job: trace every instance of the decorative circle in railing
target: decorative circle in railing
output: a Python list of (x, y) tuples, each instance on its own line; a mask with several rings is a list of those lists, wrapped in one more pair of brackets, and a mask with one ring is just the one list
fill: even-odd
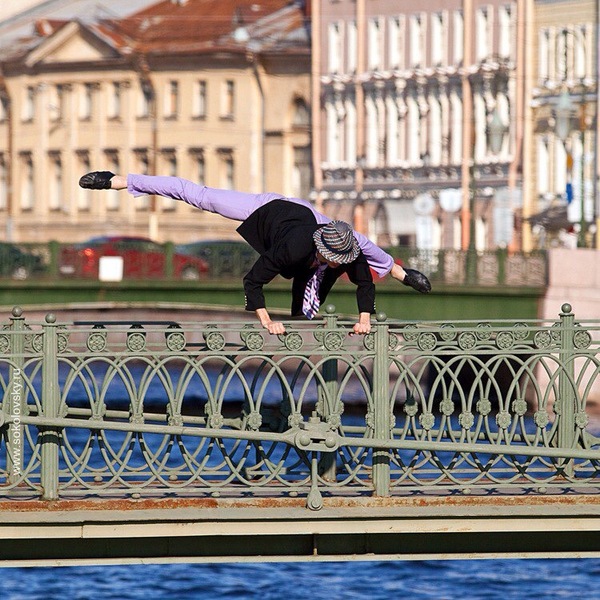
[(528, 326), (524, 323), (519, 322), (514, 324), (513, 328), (514, 332), (514, 336), (516, 340), (521, 341), (527, 339), (528, 335)]
[(418, 337), (418, 333), (416, 325), (408, 324), (410, 325), (406, 325), (402, 331), (403, 336), (406, 341), (411, 342), (416, 341)]
[(442, 340), (447, 342), (452, 341), (456, 338), (455, 326), (450, 323), (442, 324), (441, 327), (442, 331), (440, 332), (440, 336)]
[(339, 350), (343, 346), (344, 336), (341, 332), (335, 331), (330, 331), (325, 334), (324, 339), (324, 345), (325, 349), (330, 351)]
[(534, 421), (538, 428), (543, 429), (548, 425), (550, 419), (548, 413), (544, 410), (539, 410), (534, 413)]
[(431, 351), (435, 348), (437, 344), (437, 340), (435, 335), (429, 331), (425, 333), (421, 333), (418, 338), (417, 344), (419, 348), (423, 351)]
[(511, 332), (504, 331), (497, 333), (496, 341), (496, 345), (499, 349), (503, 350), (507, 350), (513, 347), (515, 342), (514, 336)]
[(127, 335), (127, 340), (126, 345), (128, 350), (132, 352), (139, 352), (144, 350), (146, 346), (146, 338), (145, 333), (139, 332), (129, 332)]
[(204, 333), (204, 338), (207, 346), (209, 350), (214, 351), (219, 351), (223, 349), (225, 345), (225, 338), (221, 333), (216, 331)]
[(577, 427), (581, 429), (585, 429), (587, 426), (589, 422), (589, 418), (588, 414), (584, 411), (578, 411), (575, 415), (575, 423)]
[(321, 325), (316, 328), (313, 334), (314, 337), (317, 342), (322, 344), (323, 342), (325, 332), (324, 330), (324, 326)]
[(330, 415), (329, 415), (326, 420), (327, 424), (333, 429), (338, 429), (341, 425), (341, 417), (338, 413), (334, 413)]
[(418, 406), (416, 402), (414, 401), (410, 401), (412, 402), (406, 402), (403, 408), (404, 412), (408, 415), (406, 416), (413, 417), (418, 413)]
[(500, 411), (496, 417), (496, 422), (499, 428), (503, 429), (507, 429), (511, 426), (512, 418), (508, 411)]
[(561, 333), (560, 331), (561, 323), (559, 322), (555, 322), (552, 326), (550, 331), (551, 337), (554, 342), (559, 342)]
[(10, 348), (10, 344), (8, 336), (4, 335), (0, 335), (0, 352), (3, 353), (7, 352)]
[[(68, 348), (69, 336), (68, 334), (64, 333), (58, 333), (57, 338), (57, 342), (58, 352), (63, 352)], [(62, 329), (66, 329), (65, 325), (58, 328)]]
[(263, 349), (264, 343), (264, 338), (262, 334), (258, 332), (248, 332), (245, 337), (245, 343), (248, 350), (255, 351), (259, 351)]
[(435, 416), (431, 413), (423, 413), (419, 418), (420, 426), (425, 430), (429, 431), (434, 427), (435, 423)]
[(32, 343), (31, 341), (32, 348), (34, 352), (41, 352), (43, 348), (43, 334), (40, 333), (33, 336)]
[(461, 349), (465, 350), (469, 350), (475, 347), (477, 343), (477, 339), (473, 332), (463, 332), (458, 339), (458, 344)]
[(474, 415), (470, 412), (462, 412), (458, 418), (459, 423), (463, 429), (469, 430), (474, 424), (475, 419)]
[(486, 322), (482, 322), (477, 325), (477, 330), (476, 334), (479, 340), (486, 341), (490, 339), (492, 335), (491, 324)]
[(545, 330), (539, 330), (534, 336), (534, 343), (537, 348), (541, 349), (545, 349), (550, 347), (552, 342), (552, 337), (549, 331)]
[(287, 350), (292, 351), (297, 351), (301, 349), (303, 345), (303, 339), (301, 335), (297, 332), (289, 332), (284, 338), (284, 344)]
[(440, 412), (446, 416), (449, 416), (453, 414), (455, 406), (454, 407), (454, 403), (450, 398), (446, 398), (440, 402)]
[(373, 412), (372, 411), (368, 411), (365, 417), (365, 423), (367, 427), (373, 430), (375, 427), (375, 417)]
[(513, 401), (512, 408), (513, 412), (518, 416), (523, 416), (526, 414), (528, 407), (526, 400), (522, 399), (523, 398), (518, 398)]
[(246, 422), (249, 429), (254, 430), (259, 430), (262, 424), (262, 417), (260, 413), (256, 411), (252, 411), (248, 416)]
[[(364, 336), (363, 341), (364, 348), (370, 351), (374, 350), (375, 346), (375, 334), (372, 332)], [(396, 350), (400, 343), (399, 337), (395, 333), (389, 332), (388, 337), (388, 347), (390, 351)]]
[(186, 345), (186, 341), (185, 334), (182, 329), (180, 325), (176, 324), (169, 325), (165, 334), (165, 339), (166, 345), (169, 350), (174, 352), (178, 352), (184, 350)]
[(576, 349), (585, 349), (589, 347), (592, 342), (592, 338), (590, 334), (587, 330), (581, 330), (575, 332), (573, 336), (573, 344)]
[(221, 414), (217, 413), (209, 416), (207, 420), (208, 427), (212, 429), (221, 429), (224, 423), (224, 418)]
[(476, 408), (480, 415), (485, 416), (489, 415), (492, 409), (492, 405), (489, 399), (485, 398), (481, 398), (476, 404)]
[(105, 350), (107, 343), (107, 339), (106, 332), (91, 332), (86, 341), (86, 345), (88, 349), (92, 352), (101, 352)]

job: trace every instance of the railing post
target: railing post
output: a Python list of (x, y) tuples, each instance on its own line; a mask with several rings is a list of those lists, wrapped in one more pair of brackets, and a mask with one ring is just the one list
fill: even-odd
[[(322, 420), (326, 422), (331, 422), (330, 418), (334, 413), (334, 404), (338, 395), (338, 363), (337, 359), (327, 359), (323, 364), (322, 369), (323, 385), (319, 385), (318, 390), (318, 411)], [(336, 467), (335, 452), (321, 453), (318, 469), (320, 475), (325, 479), (331, 481), (335, 481), (336, 477)], [(328, 304), (325, 308), (325, 330), (324, 335), (336, 329), (338, 317), (335, 313), (335, 306)], [(324, 340), (324, 352), (329, 353), (327, 346), (326, 340)]]
[[(43, 340), (42, 389), (41, 401), (43, 416), (47, 418), (58, 418), (60, 397), (59, 392), (58, 369), (58, 341), (56, 319), (55, 315), (47, 314), (45, 320)], [(58, 499), (60, 429), (53, 427), (40, 427), (41, 449), (41, 482), (43, 493), (41, 497), (45, 500), (54, 500)]]
[[(387, 316), (383, 313), (379, 313), (376, 318), (377, 322), (374, 326), (373, 396), (374, 414), (374, 439), (389, 441), (391, 434), (391, 412), (389, 396), (389, 328), (386, 322)], [(390, 454), (388, 450), (373, 450), (373, 478), (375, 496), (390, 496)]]
[[(574, 315), (570, 304), (566, 303), (561, 306), (560, 321), (560, 343), (559, 380), (558, 384), (559, 396), (555, 402), (554, 411), (558, 416), (559, 420), (558, 429), (558, 448), (572, 448), (575, 440), (575, 429), (576, 395), (578, 391), (574, 389), (575, 381), (575, 364), (573, 336), (574, 332)], [(573, 475), (573, 461), (560, 459), (559, 464), (563, 465), (565, 474)]]
[(25, 329), (24, 319), (21, 307), (14, 307), (12, 311), (11, 323), (10, 350), (9, 386), (5, 393), (4, 404), (4, 411), (8, 424), (7, 455), (7, 467), (8, 483), (16, 483), (21, 477), (24, 463), (23, 454), (24, 450), (23, 435), (23, 426), (20, 421), (25, 411), (23, 377), (25, 337), (23, 333)]

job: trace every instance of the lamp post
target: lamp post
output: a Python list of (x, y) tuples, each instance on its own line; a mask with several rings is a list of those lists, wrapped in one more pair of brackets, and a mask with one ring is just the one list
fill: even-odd
[[(573, 100), (566, 89), (561, 94), (555, 109), (555, 130), (556, 136), (564, 143), (567, 156), (567, 175), (568, 179), (572, 171), (573, 159), (571, 149), (568, 145), (570, 135), (572, 128)], [(585, 95), (585, 91), (582, 91), (582, 99), (579, 105), (579, 129), (581, 137), (580, 184), (580, 217), (578, 237), (578, 246), (583, 248), (587, 246), (586, 236), (587, 230), (587, 223), (585, 217), (585, 160), (584, 162), (585, 148), (586, 108)]]

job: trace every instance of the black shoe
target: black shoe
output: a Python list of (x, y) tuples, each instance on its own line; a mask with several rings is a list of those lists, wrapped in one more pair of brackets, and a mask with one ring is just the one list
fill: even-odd
[(416, 270), (412, 269), (405, 269), (406, 274), (404, 280), (401, 282), (405, 285), (411, 287), (416, 290), (422, 293), (429, 293), (431, 290), (431, 284), (426, 276), (420, 272)]
[(86, 174), (79, 179), (79, 186), (86, 189), (102, 190), (103, 189), (111, 189), (111, 179), (116, 175), (109, 171), (94, 171)]

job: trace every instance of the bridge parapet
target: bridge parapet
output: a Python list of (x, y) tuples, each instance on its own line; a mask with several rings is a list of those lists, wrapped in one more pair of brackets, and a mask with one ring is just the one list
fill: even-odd
[(251, 323), (217, 323), (84, 321), (60, 322), (51, 314), (41, 323), (28, 323), (18, 307), (0, 334), (1, 433), (0, 496), (9, 499), (184, 496), (201, 497), (305, 497), (308, 508), (321, 509), (324, 497), (397, 496), (424, 494), (536, 494), (596, 492), (600, 468), (600, 443), (589, 417), (600, 377), (598, 322), (578, 321), (567, 303), (555, 321), (417, 322), (393, 321), (378, 315), (368, 336), (350, 336), (351, 324), (339, 318), (330, 306), (321, 321), (289, 321), (286, 336), (271, 336)]

